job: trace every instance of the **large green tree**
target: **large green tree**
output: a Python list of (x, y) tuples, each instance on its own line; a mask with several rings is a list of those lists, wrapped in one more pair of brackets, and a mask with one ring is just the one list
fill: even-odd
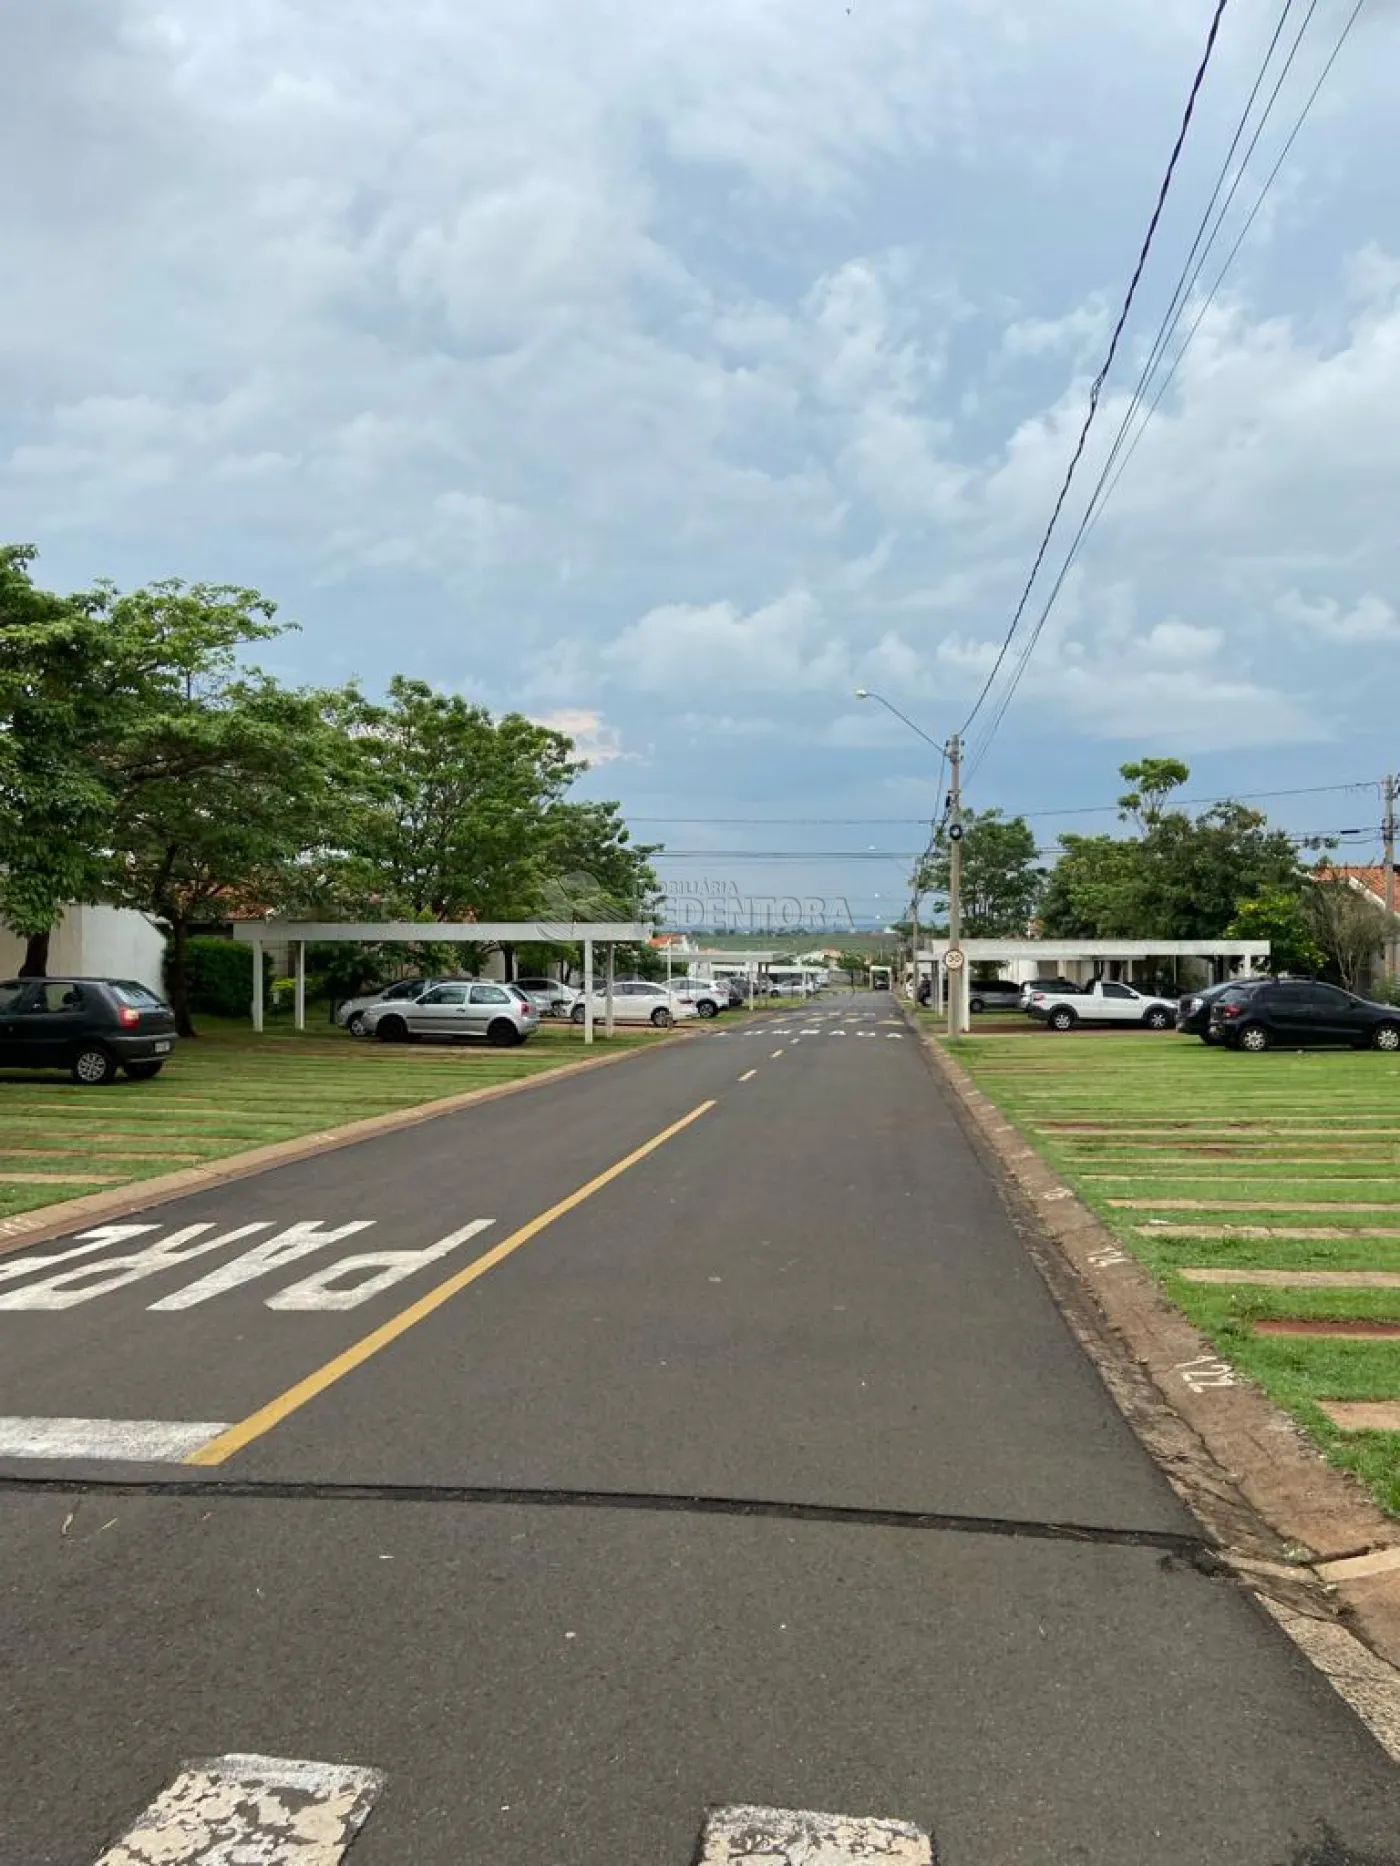
[[(962, 932), (968, 938), (1025, 937), (1036, 912), (1043, 883), (1043, 871), (1038, 864), (1036, 836), (1023, 817), (1006, 818), (999, 809), (963, 811)], [(932, 853), (917, 877), (918, 893), (933, 897), (937, 912), (946, 917), (951, 875), (951, 845), (946, 824), (935, 836)]]
[(24, 546), (0, 547), (0, 920), (28, 942), (24, 973), (41, 976), (47, 969), (49, 938), (66, 905), (100, 899), (106, 882), (115, 796), (105, 755), (114, 733), (121, 733), (130, 710), (129, 673), (113, 650), (102, 597), (63, 597), (40, 589), (32, 580), (33, 548)]

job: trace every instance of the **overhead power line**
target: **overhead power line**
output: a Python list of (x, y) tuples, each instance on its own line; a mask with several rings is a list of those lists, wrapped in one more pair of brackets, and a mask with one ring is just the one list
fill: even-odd
[[(1366, 0), (1357, 0), (1225, 259), (1126, 451), (1122, 445), (1141, 407), (1147, 371), (1133, 395), (1093, 493), (1053, 585), (969, 766), (971, 776), (979, 769), (1009, 707), (1071, 569), (1128, 466), (1219, 291), (1360, 16)], [(1185, 267), (1173, 300), (1178, 306), (1167, 330), (1168, 345), (1220, 230), (1224, 219), (1318, 4), (1312, 0), (1249, 146), (1244, 161), (1189, 277)], [(1276, 32), (1242, 121), (1243, 127), (1281, 33)], [(1155, 367), (1161, 362), (1167, 345), (1154, 345)]]
[(1196, 72), (1179, 129), (1130, 283), (1109, 343), (1107, 355), (1091, 386), (1089, 401), (1079, 437), (1028, 578), (991, 671), (960, 733), (965, 738), (996, 680), (1031, 597), (1032, 592), (1066, 502), (1098, 410), (1101, 393), (1111, 369), (1145, 269), (1214, 51), (1228, 0), (1217, 0), (1204, 52)]

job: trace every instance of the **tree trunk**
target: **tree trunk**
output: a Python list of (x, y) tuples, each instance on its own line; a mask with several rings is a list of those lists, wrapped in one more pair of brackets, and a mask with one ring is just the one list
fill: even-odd
[(25, 959), (19, 971), (20, 978), (42, 978), (47, 976), (51, 935), (49, 931), (28, 935)]
[(170, 958), (168, 976), (171, 1006), (175, 1016), (178, 1034), (183, 1038), (192, 1039), (198, 1036), (192, 1022), (189, 1006), (189, 986), (187, 944), (188, 929), (184, 916), (172, 916), (170, 923)]
[(503, 960), (504, 982), (514, 982), (516, 975), (515, 956), (514, 947), (508, 944), (503, 944), (500, 948)]

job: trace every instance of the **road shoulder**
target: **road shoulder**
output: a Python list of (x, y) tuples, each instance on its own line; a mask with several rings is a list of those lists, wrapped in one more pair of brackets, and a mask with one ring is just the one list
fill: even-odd
[[(923, 1054), (947, 1090), (977, 1151), (999, 1181), (1025, 1242), (1067, 1320), (1138, 1437), (1240, 1578), (1353, 1706), (1397, 1759), (1400, 1753), (1400, 1540), (1395, 1526), (1354, 1480), (1327, 1464), (1286, 1414), (1220, 1358), (1210, 1342), (1172, 1305), (1153, 1280), (934, 1035), (919, 1029)], [(1359, 1701), (1348, 1676), (1369, 1673), (1363, 1655), (1339, 1642), (1352, 1635), (1386, 1665), (1391, 1690), (1379, 1712), (1374, 1687)], [(1296, 1628), (1330, 1628), (1330, 1637), (1300, 1640)]]

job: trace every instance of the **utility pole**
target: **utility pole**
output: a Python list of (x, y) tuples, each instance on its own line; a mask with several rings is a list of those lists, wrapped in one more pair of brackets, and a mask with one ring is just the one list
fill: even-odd
[(1400, 778), (1392, 774), (1383, 780), (1385, 811), (1383, 826), (1384, 867), (1383, 898), (1388, 920), (1386, 931), (1386, 979), (1391, 988), (1397, 984), (1397, 971), (1400, 966), (1400, 940), (1396, 923), (1396, 870), (1397, 796), (1400, 792)]
[[(963, 846), (963, 827), (961, 809), (961, 776), (962, 742), (956, 733), (949, 742), (948, 751), (951, 773), (948, 807), (950, 858), (949, 899), (949, 953), (961, 953)], [(965, 1002), (965, 961), (947, 970), (948, 1006), (948, 1032), (951, 1037), (960, 1037), (964, 1030), (963, 1006)]]

